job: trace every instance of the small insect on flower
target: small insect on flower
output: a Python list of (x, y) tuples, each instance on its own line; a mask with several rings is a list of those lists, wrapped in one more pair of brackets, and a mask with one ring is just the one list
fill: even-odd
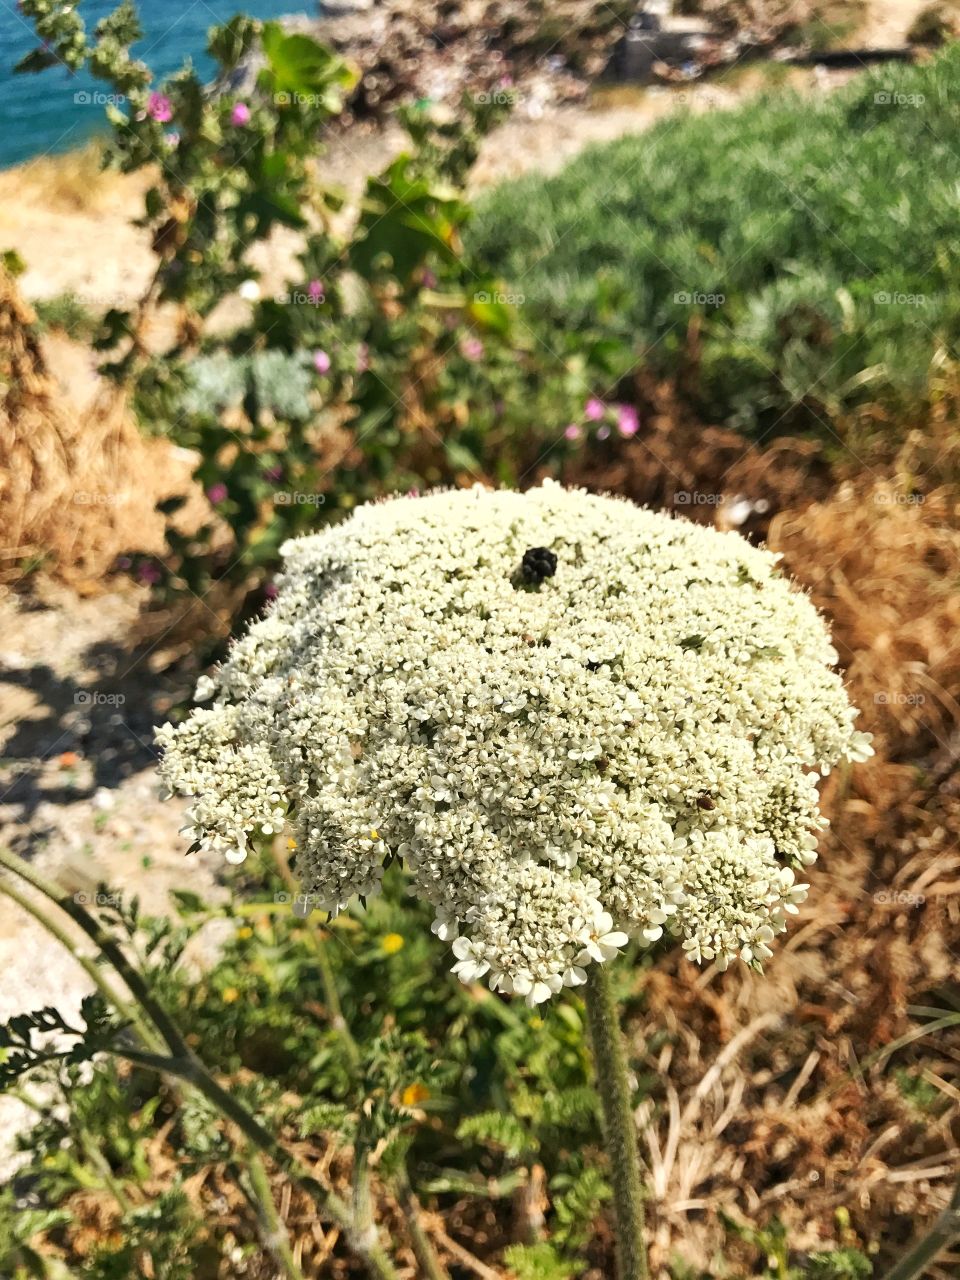
[(537, 1005), (587, 980), (590, 965), (609, 963), (632, 939), (644, 947), (670, 938), (695, 962), (762, 964), (808, 890), (794, 875), (815, 860), (819, 817), (817, 782), (836, 762), (861, 758), (870, 750), (834, 668), (837, 658), (819, 613), (777, 570), (777, 558), (739, 536), (549, 483), (522, 493), (473, 489), (404, 497), (359, 507), (349, 520), (282, 547), (285, 565), (276, 602), (239, 642), (202, 692), (215, 696), (178, 726), (160, 729), (163, 776), (173, 790), (192, 796), (191, 838), (238, 861), (255, 840), (285, 829), (296, 844), (300, 900), (331, 913), (379, 892), (386, 865), (403, 864), (415, 895), (433, 906), (433, 934), (451, 949), (454, 974)]
[(558, 557), (554, 552), (545, 547), (533, 547), (524, 552), (521, 564), (521, 574), (525, 581), (532, 584), (539, 584), (556, 573), (558, 562)]

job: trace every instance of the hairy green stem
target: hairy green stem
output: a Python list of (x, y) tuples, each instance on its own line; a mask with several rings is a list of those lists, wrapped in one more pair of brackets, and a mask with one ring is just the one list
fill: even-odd
[(261, 1239), (281, 1267), (288, 1280), (304, 1280), (303, 1273), (295, 1259), (286, 1227), (274, 1203), (273, 1194), (265, 1166), (257, 1150), (249, 1148), (246, 1157), (247, 1170), (253, 1192), (253, 1203), (260, 1219)]
[[(93, 960), (78, 950), (76, 940), (54, 919), (49, 918), (44, 911), (26, 895), (20, 892), (8, 878), (0, 879), (0, 890), (36, 921), (62, 945), (80, 966), (107, 1001), (125, 1021), (133, 1026), (145, 1048), (161, 1049), (161, 1043), (145, 1023), (137, 1006), (130, 1003), (109, 980)], [(4, 851), (0, 850), (0, 861), (7, 865), (4, 860)]]
[[(172, 1051), (179, 1052), (184, 1043), (178, 1028), (160, 1004), (154, 999), (146, 981), (130, 962), (117, 942), (81, 904), (57, 882), (41, 875), (35, 868), (6, 849), (0, 849), (0, 865), (8, 869), (31, 885), (63, 910), (95, 944), (123, 981), (141, 1008), (148, 1016)], [(36, 916), (57, 937), (46, 917)]]
[(414, 1253), (424, 1280), (450, 1280), (449, 1272), (441, 1263), (432, 1243), (424, 1228), (421, 1217), (421, 1206), (411, 1183), (405, 1164), (393, 1178), (395, 1192), (404, 1215)]
[(925, 1274), (929, 1266), (945, 1248), (960, 1236), (960, 1180), (955, 1187), (950, 1201), (929, 1230), (887, 1273), (883, 1280), (917, 1280)]
[[(332, 1027), (338, 1034), (352, 1069), (358, 1070), (361, 1060), (360, 1052), (343, 1012), (335, 975), (330, 959), (325, 936), (319, 929), (307, 927), (306, 935), (317, 958), (319, 972)], [(279, 872), (291, 895), (295, 896), (301, 891), (286, 859), (274, 844), (272, 852)]]
[(361, 1113), (359, 1120), (354, 1146), (353, 1207), (353, 1219), (357, 1230), (363, 1233), (369, 1233), (373, 1227), (373, 1207), (370, 1186), (370, 1156), (374, 1143), (369, 1120)]
[(644, 1189), (641, 1181), (638, 1149), (625, 1050), (616, 1003), (607, 964), (596, 963), (589, 965), (585, 999), (598, 1090), (602, 1104), (606, 1145), (610, 1163), (616, 1226), (618, 1280), (648, 1280), (648, 1267), (645, 1237)]

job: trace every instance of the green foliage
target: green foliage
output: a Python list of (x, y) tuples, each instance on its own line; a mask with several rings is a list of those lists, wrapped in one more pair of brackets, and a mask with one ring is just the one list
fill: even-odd
[[(786, 1227), (779, 1218), (775, 1218), (766, 1226), (761, 1228), (738, 1222), (721, 1213), (721, 1218), (731, 1235), (748, 1243), (758, 1252), (763, 1261), (763, 1270), (755, 1272), (766, 1280), (865, 1280), (873, 1274), (873, 1264), (862, 1251), (849, 1245), (833, 1249), (818, 1251), (802, 1256), (795, 1254), (791, 1247)], [(842, 1234), (849, 1234), (848, 1229), (842, 1226), (841, 1219), (848, 1222), (849, 1216), (844, 1209), (837, 1212), (838, 1224)], [(674, 1270), (678, 1280), (684, 1280), (684, 1273), (682, 1267)]]
[[(90, 1061), (100, 1052), (114, 1043), (120, 1027), (99, 995), (85, 996), (81, 1009), (82, 1028), (77, 1028), (55, 1008), (49, 1007), (15, 1016), (0, 1028), (0, 1092), (11, 1087), (23, 1076), (47, 1064), (61, 1063), (73, 1065)], [(72, 1037), (78, 1037), (70, 1047), (63, 1047), (52, 1037)]]
[[(211, 502), (210, 520), (186, 537), (171, 520), (164, 564), (135, 567), (163, 593), (205, 592), (218, 582), (254, 591), (276, 565), (281, 543), (388, 491), (522, 476), (543, 455), (560, 460), (563, 427), (587, 390), (583, 362), (555, 355), (519, 322), (517, 302), (463, 250), (462, 236), (471, 214), (463, 187), (484, 133), (504, 115), (505, 104), (466, 98), (455, 118), (422, 105), (399, 113), (411, 145), (368, 183), (349, 230), (334, 234), (330, 218), (343, 198), (317, 175), (318, 142), (356, 76), (338, 56), (308, 35), (239, 17), (209, 33), (222, 87), (241, 58), (258, 53), (263, 63), (251, 92), (208, 94), (189, 64), (156, 88), (146, 67), (132, 60), (125, 42), (134, 31), (132, 10), (125, 3), (90, 36), (75, 11), (37, 0), (25, 0), (24, 10), (52, 49), (74, 67), (85, 63), (127, 99), (108, 113), (115, 133), (105, 161), (129, 173), (146, 167), (154, 177), (140, 222), (150, 232), (157, 261), (155, 279), (136, 311), (111, 310), (104, 318), (95, 344), (111, 356), (105, 371), (131, 384), (143, 426), (201, 454), (196, 476)], [(298, 230), (304, 239), (295, 276), (277, 296), (256, 299), (248, 320), (228, 334), (205, 335), (205, 321), (225, 296), (238, 290), (249, 300), (258, 290), (249, 250), (280, 225)], [(161, 357), (153, 357), (136, 338), (145, 311), (158, 303), (174, 304), (180, 321), (177, 340)]]
[(490, 193), (481, 201), (467, 240), (469, 252), (526, 294), (525, 320), (559, 352), (603, 340), (615, 344), (643, 369), (673, 378), (694, 412), (756, 435), (774, 429), (822, 429), (863, 403), (879, 401), (903, 415), (931, 392), (932, 374), (945, 357), (956, 359), (960, 324), (960, 297), (948, 248), (960, 235), (950, 153), (960, 116), (954, 88), (960, 67), (960, 51), (954, 46), (925, 66), (884, 67), (858, 77), (841, 91), (814, 100), (780, 92), (722, 112), (670, 118), (642, 135), (590, 148), (552, 179), (531, 176)]
[(533, 1245), (512, 1245), (505, 1250), (504, 1259), (519, 1280), (571, 1280), (584, 1269), (584, 1264), (578, 1264), (560, 1256), (550, 1243), (543, 1242)]
[(34, 305), (37, 316), (38, 325), (41, 331), (58, 330), (77, 341), (89, 341), (98, 330), (98, 320), (87, 305), (75, 294), (68, 292), (46, 299), (38, 300)]
[(11, 276), (15, 278), (23, 274), (26, 269), (26, 264), (21, 256), (16, 250), (10, 249), (0, 252), (0, 264)]
[(456, 1136), (462, 1140), (476, 1139), (487, 1145), (501, 1148), (509, 1158), (514, 1159), (523, 1154), (532, 1154), (536, 1149), (536, 1139), (516, 1116), (498, 1111), (492, 1111), (469, 1117), (458, 1126)]
[(809, 1257), (807, 1266), (803, 1274), (810, 1280), (869, 1280), (874, 1270), (872, 1262), (858, 1249), (847, 1248), (836, 1250), (812, 1253)]
[(12, 1187), (8, 1187), (0, 1191), (0, 1275), (19, 1277), (44, 1277), (49, 1274), (43, 1256), (32, 1244), (36, 1237), (69, 1222), (69, 1214), (62, 1211), (18, 1206)]

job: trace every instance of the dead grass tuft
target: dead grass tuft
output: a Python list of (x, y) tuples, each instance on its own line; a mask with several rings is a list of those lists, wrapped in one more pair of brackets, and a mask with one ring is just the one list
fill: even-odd
[[(837, 1209), (849, 1209), (852, 1219), (839, 1241), (876, 1251), (882, 1265), (945, 1206), (960, 1167), (960, 1092), (955, 1085), (960, 1046), (955, 992), (960, 978), (960, 682), (960, 503), (950, 482), (956, 446), (929, 437), (912, 439), (892, 465), (842, 483), (824, 500), (782, 510), (770, 524), (769, 543), (784, 554), (785, 567), (827, 613), (852, 692), (878, 751), (870, 763), (830, 776), (823, 801), (832, 822), (811, 880), (810, 904), (761, 979), (747, 971), (697, 973), (682, 961), (668, 961), (648, 977), (647, 1009), (637, 1028), (637, 1045), (649, 1042), (666, 1019), (669, 1038), (650, 1064), (663, 1083), (641, 1114), (641, 1129), (656, 1202), (653, 1227), (659, 1264), (675, 1253), (706, 1269), (725, 1238), (716, 1210), (750, 1227), (782, 1220), (794, 1250), (814, 1250), (838, 1242)], [(930, 1276), (955, 1275), (949, 1255)], [(744, 1244), (742, 1263), (748, 1271), (756, 1250)]]
[(122, 392), (104, 387), (79, 411), (48, 370), (33, 324), (35, 317), (8, 275), (0, 274), (0, 583), (10, 587), (41, 565), (80, 591), (95, 591), (119, 553), (132, 550), (162, 552), (164, 519), (154, 508), (159, 500), (190, 487), (190, 461), (161, 441), (144, 441), (130, 415)]

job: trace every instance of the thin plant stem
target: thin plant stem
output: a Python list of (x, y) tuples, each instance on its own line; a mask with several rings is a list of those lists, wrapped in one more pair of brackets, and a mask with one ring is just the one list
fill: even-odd
[[(117, 942), (83, 906), (57, 882), (41, 875), (36, 869), (7, 849), (0, 849), (0, 864), (20, 877), (62, 909), (95, 944), (101, 953), (111, 964), (143, 1011), (147, 1014), (171, 1050), (184, 1044), (178, 1028), (163, 1008), (154, 998), (146, 981), (130, 962)], [(45, 917), (38, 917), (42, 923), (47, 923)]]
[(936, 1220), (930, 1229), (887, 1273), (883, 1280), (917, 1280), (925, 1274), (929, 1266), (945, 1248), (960, 1236), (960, 1180), (958, 1180), (949, 1203)]
[[(123, 1019), (134, 1027), (144, 1047), (158, 1049), (162, 1047), (158, 1039), (146, 1025), (136, 1005), (131, 1004), (107, 978), (102, 969), (90, 958), (77, 949), (77, 942), (56, 920), (49, 917), (26, 895), (20, 892), (8, 878), (0, 879), (0, 890), (28, 914), (59, 942), (76, 961), (104, 997)], [(0, 861), (3, 853), (0, 849)]]
[(370, 1154), (373, 1146), (369, 1122), (361, 1112), (354, 1145), (353, 1210), (353, 1217), (356, 1229), (362, 1232), (369, 1232), (373, 1225), (373, 1207), (370, 1186)]
[(113, 1195), (122, 1213), (127, 1214), (131, 1211), (132, 1205), (119, 1179), (115, 1177), (108, 1161), (89, 1133), (84, 1128), (79, 1135), (80, 1145), (86, 1157), (98, 1171), (103, 1179), (104, 1183)]
[(292, 1250), (287, 1229), (276, 1207), (266, 1168), (257, 1150), (249, 1148), (246, 1157), (246, 1165), (253, 1193), (253, 1202), (261, 1222), (261, 1239), (282, 1268), (288, 1280), (304, 1280), (303, 1272), (297, 1263)]
[[(341, 1040), (352, 1070), (358, 1070), (361, 1060), (360, 1052), (343, 1012), (334, 971), (331, 963), (324, 933), (309, 926), (306, 933), (316, 957), (326, 1004), (329, 1011), (331, 1024)], [(300, 891), (287, 859), (274, 844), (272, 851), (280, 875), (292, 896)]]
[[(376, 1280), (396, 1280), (396, 1272), (387, 1253), (382, 1249), (374, 1224), (359, 1231), (345, 1202), (325, 1188), (215, 1079), (188, 1046), (173, 1020), (154, 998), (143, 975), (130, 963), (119, 944), (58, 882), (45, 877), (9, 850), (0, 849), (0, 865), (22, 878), (61, 909), (88, 935), (124, 982), (136, 1002), (153, 1023), (172, 1055), (118, 1047), (115, 1052), (128, 1060), (173, 1076), (193, 1085), (260, 1150), (269, 1155), (286, 1174), (309, 1194), (315, 1203), (335, 1223)], [(83, 967), (118, 1011), (129, 1009), (135, 1023), (143, 1027), (147, 1050), (162, 1050), (161, 1040), (114, 990), (90, 960)], [(75, 955), (75, 945), (66, 932), (19, 894), (18, 899), (51, 934)], [(12, 896), (10, 884), (3, 882), (1, 887)]]
[(638, 1148), (625, 1049), (617, 1008), (607, 964), (597, 963), (589, 965), (585, 999), (597, 1083), (602, 1105), (606, 1146), (610, 1162), (616, 1226), (617, 1266), (618, 1280), (647, 1280), (649, 1274), (645, 1238), (644, 1190), (641, 1179)]
[(412, 1246), (424, 1280), (450, 1280), (449, 1272), (442, 1264), (423, 1225), (421, 1206), (412, 1186), (406, 1166), (403, 1164), (394, 1178), (394, 1186), (401, 1209), (403, 1211)]

